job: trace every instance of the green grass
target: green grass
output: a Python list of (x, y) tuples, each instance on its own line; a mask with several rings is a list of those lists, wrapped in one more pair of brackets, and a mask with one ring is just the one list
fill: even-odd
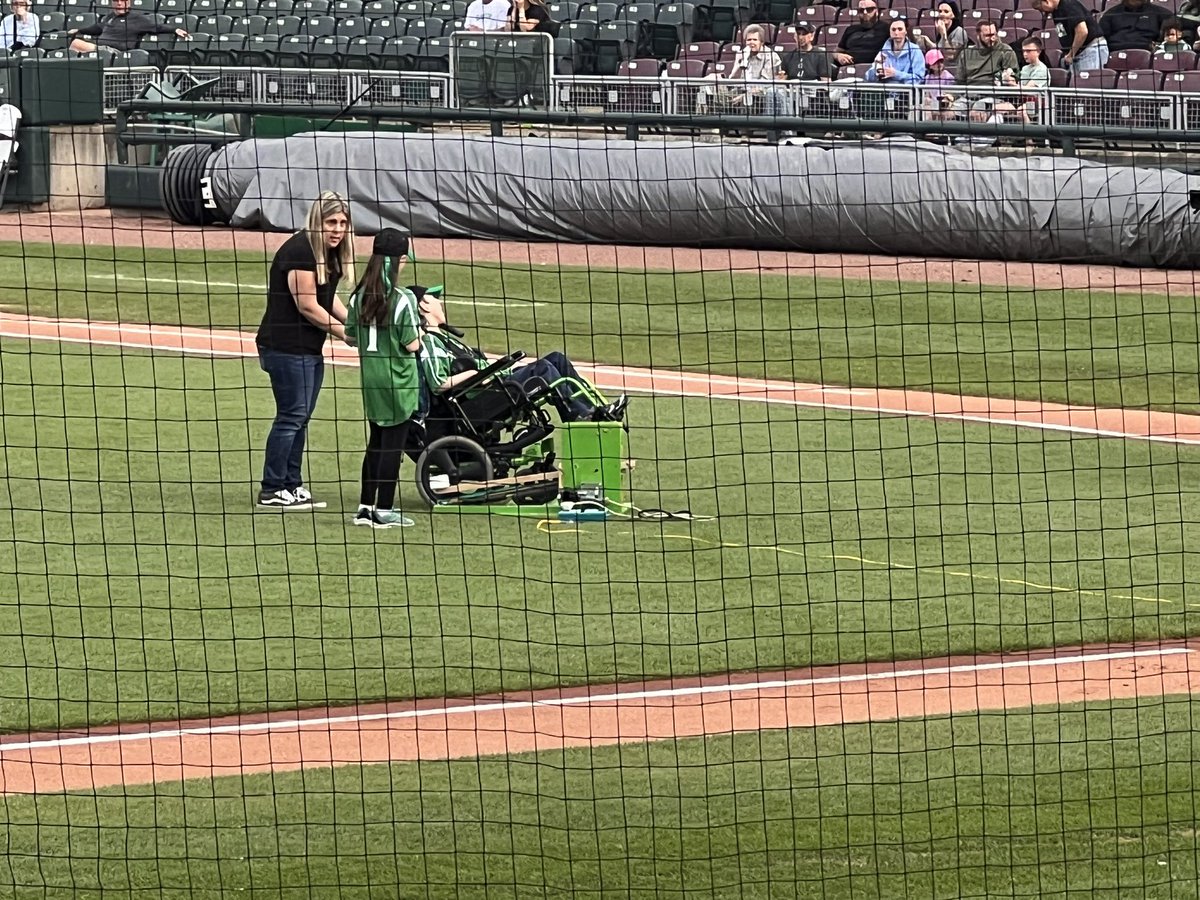
[[(623, 523), (547, 535), (530, 519), (422, 514), (415, 529), (380, 533), (349, 527), (364, 437), (355, 370), (332, 368), (310, 438), (311, 486), (332, 504), (327, 512), (285, 516), (252, 512), (251, 500), (272, 410), (266, 379), (251, 360), (186, 358), (7, 340), (0, 358), (3, 466), (0, 526), (0, 728), (10, 730), (415, 696), (473, 693), (559, 684), (1186, 634), (1195, 629), (1197, 525), (1193, 510), (1200, 469), (1190, 448), (929, 420), (875, 417), (759, 404), (640, 397), (631, 408), (635, 503), (719, 516), (708, 523)], [(419, 507), (407, 484), (402, 505)]]
[[(788, 379), (825, 384), (926, 388), (953, 393), (1048, 400), (1086, 405), (1200, 410), (1200, 339), (1192, 293), (1161, 294), (1047, 290), (962, 284), (937, 286), (885, 280), (821, 279), (746, 272), (652, 272), (423, 263), (411, 274), (415, 281), (447, 284), (454, 318), (489, 348), (564, 349), (577, 359)], [(43, 315), (253, 329), (261, 318), (267, 260), (249, 253), (0, 244), (0, 284), (8, 306)]]
[(130, 898), (146, 895), (284, 897), (549, 897), (896, 898), (1013, 897), (1180, 900), (1198, 895), (1197, 807), (1200, 802), (1200, 744), (1194, 738), (1200, 700), (1170, 698), (760, 733), (476, 760), (325, 769), (268, 776), (228, 777), (73, 795), (0, 798), (0, 813), (7, 825), (0, 898)]

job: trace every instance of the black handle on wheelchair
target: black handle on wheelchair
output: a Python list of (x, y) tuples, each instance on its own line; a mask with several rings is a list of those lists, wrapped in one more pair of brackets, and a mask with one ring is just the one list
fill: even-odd
[(524, 351), (515, 351), (491, 363), (484, 369), (480, 370), (469, 378), (458, 384), (446, 392), (449, 397), (471, 390), (490, 379), (497, 374), (509, 368), (515, 363), (526, 357)]

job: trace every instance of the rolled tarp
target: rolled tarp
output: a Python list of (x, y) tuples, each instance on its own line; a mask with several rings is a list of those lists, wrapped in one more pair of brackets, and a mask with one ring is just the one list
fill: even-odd
[(792, 145), (713, 143), (666, 140), (574, 140), (439, 133), (346, 132), (250, 140), (219, 147), (201, 162), (189, 158), (202, 183), (206, 217), (240, 227), (287, 231), (301, 227), (311, 201), (321, 190), (336, 190), (351, 198), (356, 230), (366, 235), (390, 225), (423, 237), (660, 245), (1096, 263), (1192, 269), (1200, 262), (1200, 214), (1192, 206), (1200, 194), (1200, 178), (1173, 169), (1108, 165), (1069, 157), (987, 155), (910, 139)]

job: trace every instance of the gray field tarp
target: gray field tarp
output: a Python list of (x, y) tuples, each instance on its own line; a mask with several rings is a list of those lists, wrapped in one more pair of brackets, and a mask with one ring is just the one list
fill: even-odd
[(789, 146), (534, 138), (362, 132), (309, 134), (241, 142), (217, 150), (206, 166), (222, 214), (233, 226), (288, 230), (300, 227), (312, 198), (327, 188), (350, 197), (357, 232), (368, 235), (389, 224), (418, 236), (741, 248), (1028, 260), (1074, 261), (1191, 269), (1200, 261), (1200, 213), (1192, 209), (1190, 192), (1200, 192), (1200, 178), (1169, 169), (1104, 165), (1071, 158), (1043, 156), (987, 156), (905, 139), (859, 143)]

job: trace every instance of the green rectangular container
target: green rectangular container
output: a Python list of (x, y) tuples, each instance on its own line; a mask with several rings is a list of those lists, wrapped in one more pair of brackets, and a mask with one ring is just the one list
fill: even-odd
[(623, 474), (623, 464), (627, 454), (626, 432), (621, 422), (580, 422), (562, 423), (555, 430), (557, 461), (562, 470), (562, 485), (564, 489), (574, 490), (591, 485), (599, 485), (607, 499), (625, 503), (625, 490)]
[(103, 121), (103, 68), (100, 58), (40, 59), (29, 58), (21, 60), (19, 101), (15, 101), (23, 113), (22, 125), (94, 124)]

